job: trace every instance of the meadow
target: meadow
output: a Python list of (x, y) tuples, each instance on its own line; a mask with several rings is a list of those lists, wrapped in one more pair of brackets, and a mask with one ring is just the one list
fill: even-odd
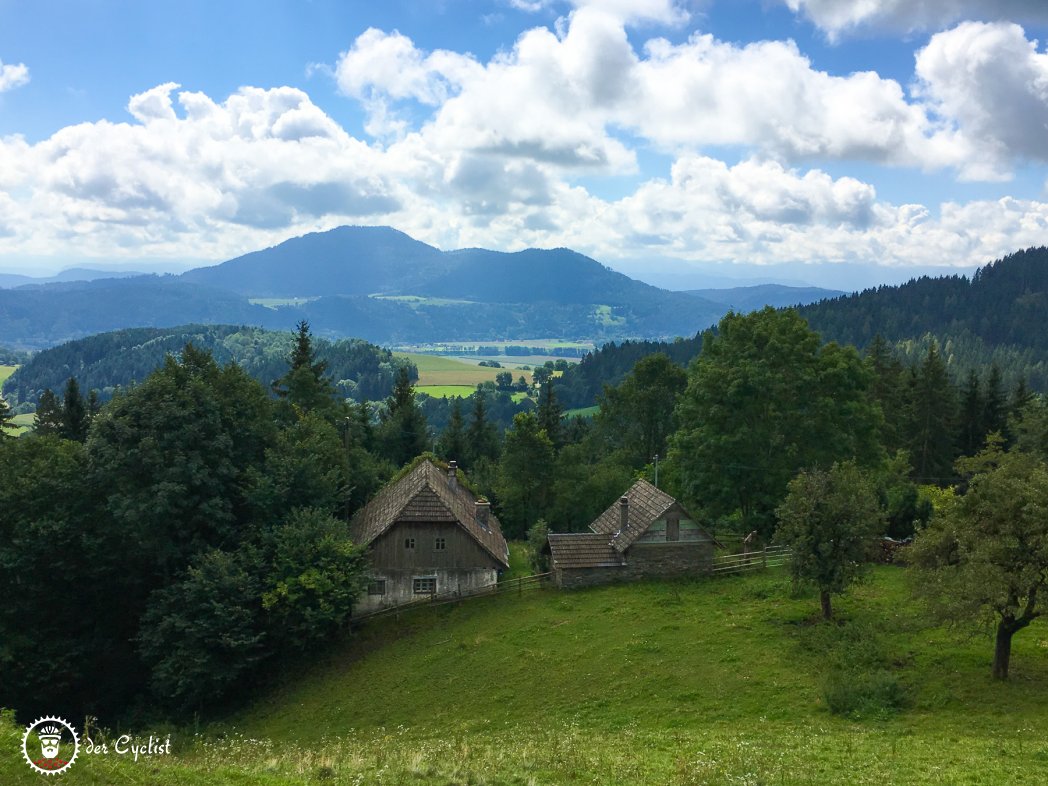
[[(481, 382), (494, 381), (496, 374), (509, 369), (479, 366), (474, 362), (469, 362), (459, 359), (436, 355), (399, 352), (395, 355), (411, 360), (418, 367), (419, 377), (416, 386), (419, 392), (429, 392), (423, 389), (435, 386), (469, 386), (473, 388)], [(531, 383), (531, 377), (529, 372), (512, 369), (515, 378), (522, 375)]]
[[(817, 598), (795, 590), (780, 570), (742, 577), (620, 585), (573, 592), (542, 590), (419, 610), (365, 624), (355, 636), (302, 664), (236, 714), (193, 732), (173, 732), (174, 757), (135, 763), (115, 758), (86, 758), (61, 778), (68, 784), (573, 784), (1031, 784), (1048, 782), (1048, 640), (1041, 620), (1016, 638), (1011, 682), (995, 683), (989, 678), (990, 638), (932, 624), (912, 602), (905, 572), (883, 566), (839, 602), (839, 621), (819, 623)], [(26, 765), (8, 755), (19, 743), (20, 731), (9, 717), (1, 723), (0, 783), (38, 783)]]

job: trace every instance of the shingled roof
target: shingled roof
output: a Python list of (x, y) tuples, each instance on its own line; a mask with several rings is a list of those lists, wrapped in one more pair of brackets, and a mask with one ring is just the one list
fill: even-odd
[(613, 545), (619, 552), (623, 552), (650, 527), (653, 522), (663, 516), (676, 502), (673, 497), (658, 489), (648, 481), (640, 479), (623, 495), (629, 500), (628, 509), (628, 527), (620, 532), (620, 503), (618, 499), (589, 526), (596, 533), (611, 536)]
[(548, 537), (552, 561), (556, 567), (567, 569), (576, 568), (619, 567), (625, 564), (622, 554), (614, 548), (608, 536), (600, 533), (551, 533)]
[(385, 487), (362, 509), (354, 516), (350, 524), (351, 536), (354, 542), (365, 547), (399, 521), (430, 522), (457, 522), (497, 561), (508, 568), (508, 548), (497, 518), (488, 512), (486, 527), (477, 520), (475, 499), (468, 489), (457, 483), (451, 483), (447, 474), (426, 459), (399, 480)]

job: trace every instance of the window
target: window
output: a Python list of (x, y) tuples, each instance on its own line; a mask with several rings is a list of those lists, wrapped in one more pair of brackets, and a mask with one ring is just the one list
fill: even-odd
[(680, 534), (679, 519), (667, 519), (666, 537), (667, 541), (680, 541)]
[(413, 594), (435, 594), (436, 590), (436, 577), (417, 577), (413, 579)]
[(369, 581), (367, 592), (369, 596), (378, 596), (386, 594), (386, 580), (382, 579)]
[(404, 543), (405, 549), (415, 549), (415, 538), (406, 538)]
[(435, 538), (434, 549), (438, 551), (445, 550), (446, 548), (446, 538), (442, 537)]

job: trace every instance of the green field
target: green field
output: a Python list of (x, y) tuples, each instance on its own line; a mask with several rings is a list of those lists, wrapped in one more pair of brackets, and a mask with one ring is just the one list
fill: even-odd
[(275, 309), (282, 306), (298, 306), (319, 299), (316, 297), (291, 297), (287, 298), (249, 298), (250, 304), (261, 305), (271, 309)]
[(600, 408), (599, 404), (587, 407), (570, 409), (564, 412), (565, 417), (576, 417), (590, 418), (596, 415)]
[(11, 376), (18, 367), (17, 365), (0, 365), (0, 387)]
[[(428, 385), (424, 386), (415, 386), (416, 393), (424, 393), (436, 398), (464, 398), (469, 396), (476, 391), (476, 386), (466, 385)], [(527, 397), (527, 393), (523, 392), (514, 392), (510, 394), (513, 401), (519, 401)]]
[[(434, 355), (396, 352), (397, 356), (410, 359), (419, 369), (419, 379), (416, 383), (417, 387), (445, 386), (469, 386), (474, 387), (481, 382), (494, 381), (496, 374), (507, 369), (484, 367), (457, 359)], [(530, 382), (531, 373), (514, 371), (514, 377), (522, 375)]]
[[(86, 757), (61, 778), (67, 784), (681, 784), (1044, 784), (1048, 779), (1048, 632), (1041, 620), (1015, 638), (1011, 683), (998, 684), (989, 679), (990, 639), (931, 625), (912, 604), (903, 570), (884, 566), (838, 603), (839, 623), (821, 623), (814, 594), (793, 595), (788, 577), (781, 572), (679, 583), (657, 582), (566, 592), (547, 590), (498, 596), (416, 611), (367, 624), (354, 639), (318, 655), (239, 714), (194, 735), (174, 733), (175, 758), (141, 763)], [(21, 731), (10, 721), (0, 725), (0, 783), (40, 783), (15, 754)], [(842, 694), (852, 702), (852, 712), (833, 715), (826, 703), (840, 703)]]

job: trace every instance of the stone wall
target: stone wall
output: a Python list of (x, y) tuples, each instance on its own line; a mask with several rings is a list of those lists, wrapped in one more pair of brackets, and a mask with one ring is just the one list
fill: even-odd
[(713, 553), (713, 543), (707, 542), (694, 542), (636, 543), (626, 551), (626, 565), (619, 567), (609, 567), (565, 569), (553, 569), (553, 579), (556, 586), (564, 588), (578, 588), (644, 578), (661, 578), (699, 576), (709, 574)]

